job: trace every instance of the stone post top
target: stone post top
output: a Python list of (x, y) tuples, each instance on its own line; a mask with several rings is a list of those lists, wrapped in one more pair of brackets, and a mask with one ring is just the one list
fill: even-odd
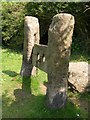
[(68, 20), (69, 19), (74, 20), (74, 16), (70, 14), (66, 13), (59, 13), (61, 14), (57, 14), (53, 17), (53, 21), (54, 20), (67, 19)]
[(74, 17), (74, 16), (68, 13), (58, 13), (60, 14), (56, 14), (54, 17), (64, 16), (69, 17)]
[(25, 16), (25, 20), (28, 21), (26, 20), (33, 21), (37, 21), (38, 23), (38, 18), (31, 16)]
[[(52, 24), (59, 23), (60, 27), (62, 24), (62, 26), (66, 24), (69, 24), (70, 22), (70, 25), (74, 25), (75, 24), (75, 20), (73, 15), (66, 13), (59, 13), (61, 14), (57, 14), (53, 17), (52, 22)], [(58, 24), (57, 25), (59, 28)]]

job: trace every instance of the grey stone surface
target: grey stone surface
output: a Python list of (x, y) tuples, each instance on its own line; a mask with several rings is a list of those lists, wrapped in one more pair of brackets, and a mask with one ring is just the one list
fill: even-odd
[(23, 57), (21, 71), (20, 72), (21, 76), (30, 76), (31, 74), (34, 75), (36, 74), (36, 69), (37, 68), (33, 67), (32, 62), (32, 51), (35, 43), (39, 44), (39, 26), (38, 19), (34, 17), (30, 16), (26, 16), (25, 18), (24, 27), (24, 44)]
[(37, 74), (36, 73), (36, 67), (48, 73), (48, 81), (46, 93), (47, 101), (46, 99), (47, 105), (47, 106), (53, 109), (55, 109), (63, 107), (65, 105), (67, 97), (67, 82), (68, 78), (69, 62), (70, 50), (72, 41), (72, 37), (74, 26), (74, 18), (72, 15), (64, 13), (62, 13), (54, 16), (51, 24), (49, 28), (48, 35), (48, 46), (42, 45), (39, 44), (39, 26), (38, 19), (34, 17), (30, 16), (26, 16), (25, 18), (25, 22), (24, 27), (25, 25), (24, 34), (25, 38), (24, 39), (24, 44), (23, 59), (22, 66), (20, 74), (23, 76), (28, 76)]
[(64, 13), (62, 13), (54, 16), (51, 24), (49, 28), (48, 35), (48, 45), (47, 62), (47, 68), (48, 78), (47, 93), (46, 91), (47, 99), (47, 105), (51, 108), (58, 108), (63, 107), (66, 101), (67, 82), (68, 76), (69, 58), (70, 54), (70, 50), (72, 41), (72, 37), (74, 26), (74, 17), (72, 15)]
[(90, 75), (89, 70), (90, 64), (89, 64), (85, 62), (78, 62), (74, 63), (72, 62), (70, 63), (69, 64), (69, 73), (70, 73), (68, 81), (74, 85), (77, 91), (78, 89), (78, 92), (82, 92), (80, 93), (85, 92), (90, 92), (90, 79), (89, 81)]
[(39, 44), (37, 45), (36, 43), (34, 46), (32, 58), (32, 62), (33, 66), (35, 66), (40, 69), (47, 73), (47, 53), (48, 51), (47, 50), (48, 46), (47, 45), (43, 45)]

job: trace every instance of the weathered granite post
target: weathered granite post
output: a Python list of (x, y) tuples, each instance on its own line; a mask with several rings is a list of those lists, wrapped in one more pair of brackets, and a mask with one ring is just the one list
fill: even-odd
[(30, 16), (26, 16), (25, 18), (24, 27), (24, 46), (23, 50), (24, 48), (23, 54), (23, 58), (21, 70), (20, 72), (21, 76), (30, 76), (31, 74), (34, 75), (36, 74), (36, 67), (33, 67), (32, 62), (32, 51), (35, 43), (38, 44), (39, 44), (39, 26), (38, 19), (34, 17)]
[(67, 96), (66, 97), (67, 88), (68, 70), (69, 65), (69, 61), (70, 49), (72, 41), (72, 37), (74, 26), (74, 17), (72, 15), (64, 13), (62, 13), (54, 16), (51, 24), (49, 28), (48, 35), (48, 45), (47, 62), (47, 66), (48, 80), (46, 96), (47, 96), (47, 103), (48, 107), (52, 108), (54, 109), (63, 107), (65, 105)]

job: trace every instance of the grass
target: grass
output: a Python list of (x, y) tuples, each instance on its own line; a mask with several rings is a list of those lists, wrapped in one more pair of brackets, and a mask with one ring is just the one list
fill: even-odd
[(84, 61), (89, 63), (90, 65), (90, 55), (88, 55), (84, 53), (79, 53), (75, 52), (77, 53), (71, 54), (70, 59), (70, 61), (76, 62), (79, 61), (77, 62), (81, 61)]
[[(45, 105), (45, 99), (46, 99), (45, 95), (40, 86), (42, 84), (47, 81), (47, 74), (40, 70), (39, 69), (38, 74), (36, 77), (26, 78), (28, 77), (23, 78), (19, 75), (22, 61), (22, 56), (20, 53), (12, 51), (9, 49), (2, 49), (2, 80), (1, 78), (2, 84), (2, 117), (5, 118), (72, 118), (74, 119), (81, 118), (85, 120), (88, 116), (88, 111), (80, 108), (77, 104), (74, 104), (69, 98), (68, 101), (66, 107), (61, 109), (56, 110), (52, 110), (48, 109)], [(70, 98), (70, 96), (74, 96), (78, 98), (78, 99), (81, 97), (87, 101), (87, 96), (89, 96), (88, 98), (90, 99), (90, 96), (86, 94), (84, 96), (79, 94), (73, 94), (69, 92), (68, 95)], [(22, 91), (22, 85), (24, 81), (27, 88), (28, 86), (28, 91)], [(32, 92), (32, 95), (29, 93)], [(27, 89), (26, 87), (25, 89)]]

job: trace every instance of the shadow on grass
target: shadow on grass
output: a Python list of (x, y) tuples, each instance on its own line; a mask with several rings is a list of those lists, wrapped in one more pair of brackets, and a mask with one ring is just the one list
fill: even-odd
[[(5, 92), (2, 97), (2, 115), (3, 119), (6, 118), (26, 118), (24, 119), (29, 118), (58, 118), (62, 119), (60, 118), (66, 119), (70, 118), (74, 120), (77, 120), (79, 118), (83, 118), (81, 119), (85, 118), (84, 120), (86, 120), (87, 115), (85, 114), (87, 113), (82, 112), (80, 108), (74, 104), (74, 102), (69, 99), (68, 98), (67, 104), (64, 108), (56, 110), (51, 110), (47, 108), (45, 103), (46, 99), (46, 96), (41, 94), (35, 95), (36, 94), (32, 94), (31, 87), (31, 78), (29, 77), (23, 77), (22, 80), (22, 89), (14, 89), (13, 87), (13, 97), (8, 96), (8, 91), (5, 91)], [(33, 80), (32, 82), (34, 82)], [(35, 80), (36, 82), (36, 79)], [(37, 87), (36, 88), (37, 90)]]
[[(29, 94), (27, 93), (31, 94), (32, 93), (31, 90), (31, 78), (29, 77), (22, 77), (22, 92), (25, 92), (25, 95)], [(15, 91), (14, 90), (14, 92), (15, 92)]]
[(25, 76), (22, 80), (22, 89), (14, 89), (13, 93), (14, 97), (13, 100), (10, 96), (9, 97), (7, 92), (6, 90), (2, 97), (3, 98), (2, 101), (3, 99), (2, 115), (3, 119), (6, 118), (63, 118), (67, 119), (65, 118), (70, 118), (74, 120), (79, 119), (77, 118), (82, 118), (82, 113), (79, 108), (80, 107), (75, 106), (70, 100), (67, 101), (67, 105), (64, 108), (56, 110), (51, 110), (47, 108), (45, 103), (46, 99), (46, 96), (41, 94), (37, 95), (31, 94), (32, 93), (31, 88), (31, 81), (30, 77), (27, 77), (27, 80)]
[(14, 47), (10, 48), (12, 47), (4, 46), (2, 43), (2, 49), (6, 49), (7, 50), (3, 52), (7, 52), (17, 54), (15, 53), (20, 54), (22, 53), (22, 49), (18, 49)]
[(10, 101), (8, 97), (5, 94), (3, 97), (4, 102), (3, 107), (3, 118), (74, 118), (72, 119), (76, 118), (75, 119), (79, 117), (77, 116), (81, 114), (80, 113), (79, 109), (75, 107), (72, 103), (68, 102), (67, 106), (65, 107), (67, 108), (63, 108), (59, 110), (51, 110), (47, 109), (44, 103), (45, 101), (45, 96), (42, 95), (36, 96), (28, 94), (27, 95), (24, 91), (23, 93), (22, 90), (16, 90), (15, 93), (15, 101), (11, 101), (13, 102), (10, 104), (8, 104), (8, 101)]
[(9, 75), (10, 77), (14, 77), (18, 75), (19, 74), (14, 71), (6, 70), (1, 71), (5, 74)]
[(81, 106), (81, 108), (83, 108), (88, 111), (88, 118), (90, 118), (90, 113), (89, 115), (90, 111), (90, 92), (83, 92), (79, 94), (79, 102)]

